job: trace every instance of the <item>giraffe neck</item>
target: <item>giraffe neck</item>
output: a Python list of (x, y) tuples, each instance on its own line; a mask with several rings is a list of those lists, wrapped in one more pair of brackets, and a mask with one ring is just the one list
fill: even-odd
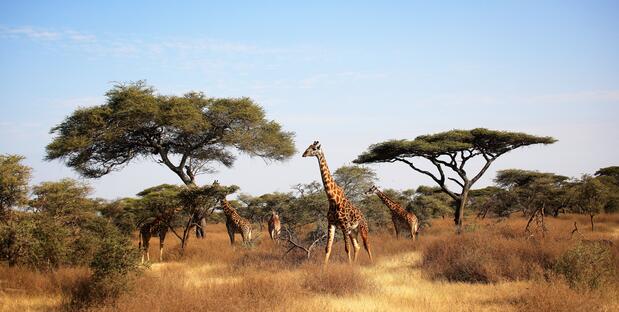
[(341, 189), (337, 185), (334, 180), (331, 174), (325, 158), (323, 153), (320, 153), (317, 157), (319, 164), (320, 171), (325, 191), (329, 199), (335, 200), (337, 195), (343, 195)]
[(237, 213), (235, 209), (231, 206), (229, 202), (224, 198), (223, 200), (222, 198), (222, 207), (225, 215), (227, 216), (231, 216)]
[(391, 210), (398, 213), (405, 212), (405, 211), (399, 204), (392, 200), (385, 194), (382, 192), (376, 189), (376, 193), (383, 203)]

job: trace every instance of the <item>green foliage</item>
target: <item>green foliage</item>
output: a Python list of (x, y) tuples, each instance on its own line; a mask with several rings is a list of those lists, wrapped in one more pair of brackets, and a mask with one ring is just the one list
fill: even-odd
[(601, 168), (594, 174), (597, 176), (605, 176), (614, 178), (616, 184), (619, 184), (619, 166), (611, 166), (609, 167)]
[(271, 210), (277, 212), (283, 220), (281, 221), (286, 222), (291, 213), (291, 209), (296, 199), (292, 193), (287, 193), (276, 192), (272, 193), (268, 193), (257, 197), (245, 194), (241, 194), (238, 199), (244, 204), (243, 208), (239, 209), (239, 213), (244, 217), (255, 222), (265, 222), (271, 214)]
[(453, 199), (446, 194), (438, 187), (419, 186), (415, 192), (414, 200), (409, 203), (407, 209), (415, 214), (419, 220), (421, 226), (430, 226), (431, 218), (442, 217), (453, 213), (455, 204)]
[(39, 212), (45, 213), (51, 216), (64, 218), (68, 220), (78, 218), (85, 214), (92, 214), (95, 210), (97, 203), (87, 197), (91, 193), (92, 189), (88, 185), (69, 178), (66, 178), (56, 182), (43, 182), (33, 187), (33, 191), (34, 199), (29, 202), (30, 206)]
[(469, 130), (453, 130), (436, 134), (419, 136), (413, 140), (393, 140), (371, 145), (367, 152), (360, 155), (354, 162), (359, 163), (390, 162), (397, 158), (405, 158), (418, 156), (428, 158), (436, 158), (440, 155), (446, 155), (463, 151), (471, 151), (496, 157), (497, 156), (519, 147), (535, 144), (550, 144), (556, 142), (555, 138), (547, 137), (539, 137), (523, 133), (491, 130), (480, 128)]
[(584, 175), (575, 187), (575, 204), (579, 212), (587, 214), (591, 217), (591, 229), (593, 230), (594, 226), (593, 219), (594, 216), (603, 212), (605, 207), (611, 199), (609, 187), (602, 182), (599, 177), (597, 178), (588, 175)]
[[(248, 98), (209, 98), (201, 93), (188, 93), (183, 96), (165, 96), (155, 94), (155, 90), (141, 82), (116, 85), (106, 93), (106, 104), (77, 110), (60, 124), (51, 129), (54, 139), (47, 147), (47, 160), (62, 159), (81, 174), (88, 177), (100, 177), (114, 170), (120, 169), (132, 160), (157, 155), (162, 163), (179, 176), (185, 184), (193, 184), (195, 175), (211, 171), (213, 162), (231, 167), (235, 159), (234, 148), (249, 155), (275, 160), (282, 160), (294, 155), (293, 133), (283, 131), (278, 123), (267, 120), (263, 109)], [(173, 164), (170, 158), (177, 154), (180, 159), (179, 164)]]
[(498, 171), (494, 182), (505, 191), (497, 191), (495, 199), (495, 210), (501, 215), (507, 216), (513, 212), (520, 210), (527, 214), (532, 213), (543, 207), (547, 213), (558, 215), (559, 209), (567, 208), (572, 203), (574, 194), (573, 183), (569, 181), (568, 177), (563, 176), (552, 173), (547, 173), (517, 169), (508, 169)]
[(615, 213), (619, 212), (619, 166), (612, 166), (599, 169), (595, 174), (597, 179), (605, 185), (608, 189), (608, 201), (603, 210), (607, 213)]
[(602, 287), (607, 286), (616, 281), (615, 263), (619, 260), (615, 258), (610, 249), (610, 243), (602, 241), (594, 241), (592, 242), (582, 242), (577, 245), (560, 256), (554, 268), (555, 272), (565, 277), (572, 288), (581, 289), (596, 289)]
[(100, 245), (89, 264), (92, 274), (87, 280), (73, 290), (71, 295), (71, 299), (67, 306), (71, 310), (81, 310), (90, 307), (105, 304), (112, 303), (122, 294), (131, 288), (134, 275), (140, 272), (140, 267), (137, 261), (139, 257), (139, 252), (124, 235), (117, 233), (110, 233), (100, 241)]
[(10, 222), (6, 223), (0, 223), (0, 258), (5, 261), (10, 265), (21, 265), (40, 270), (48, 270), (57, 268), (61, 264), (66, 263), (67, 255), (69, 253), (68, 246), (69, 229), (65, 227), (54, 219), (37, 214), (22, 214)]
[[(393, 140), (371, 145), (366, 152), (361, 154), (353, 161), (358, 164), (388, 162), (400, 162), (405, 164), (415, 171), (429, 177), (440, 186), (442, 190), (458, 203), (456, 207), (454, 220), (459, 231), (461, 230), (464, 211), (468, 202), (468, 193), (471, 188), (481, 177), (496, 158), (516, 148), (536, 144), (550, 144), (556, 142), (555, 138), (535, 136), (523, 133), (491, 130), (482, 128), (478, 128), (470, 130), (453, 130), (436, 134), (419, 136), (413, 140)], [(483, 157), (485, 163), (477, 173), (472, 176), (467, 172), (466, 163), (477, 156)], [(433, 170), (422, 169), (417, 163), (418, 158), (424, 159), (432, 165)], [(454, 191), (445, 182), (452, 181), (460, 187), (460, 191)]]
[(138, 220), (140, 219), (139, 211), (136, 211), (137, 204), (137, 200), (132, 198), (123, 198), (99, 206), (98, 211), (101, 215), (109, 220), (125, 235), (129, 235), (137, 229)]
[(333, 174), (334, 179), (336, 182), (343, 190), (348, 199), (354, 203), (358, 203), (364, 198), (364, 194), (377, 180), (375, 171), (367, 167), (353, 165), (351, 166), (343, 166), (337, 169)]
[(4, 155), (0, 154), (0, 221), (8, 219), (9, 209), (13, 207), (26, 204), (28, 199), (28, 186), (31, 176), (31, 168), (22, 164), (24, 157), (16, 155)]

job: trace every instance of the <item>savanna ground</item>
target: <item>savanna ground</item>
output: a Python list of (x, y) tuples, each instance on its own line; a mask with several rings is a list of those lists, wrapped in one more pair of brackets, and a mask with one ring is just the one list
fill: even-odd
[[(451, 220), (434, 219), (432, 227), (425, 229), (416, 243), (405, 239), (396, 240), (390, 232), (370, 233), (375, 262), (371, 264), (362, 248), (358, 265), (347, 265), (341, 240), (335, 241), (331, 264), (326, 270), (322, 270), (323, 247), (316, 248), (310, 260), (304, 262), (302, 253), (283, 256), (285, 248), (271, 242), (264, 230), (253, 247), (238, 246), (230, 248), (224, 224), (209, 225), (205, 240), (192, 239), (184, 256), (180, 256), (177, 241), (170, 235), (167, 241), (166, 260), (162, 263), (155, 262), (132, 282), (133, 289), (120, 297), (116, 304), (93, 309), (100, 311), (431, 311), (619, 311), (619, 293), (616, 275), (594, 290), (572, 287), (559, 275), (548, 273), (558, 257), (583, 241), (610, 240), (614, 261), (609, 269), (616, 270), (619, 241), (619, 215), (598, 215), (595, 232), (588, 228), (588, 216), (566, 215), (558, 218), (545, 218), (549, 232), (544, 239), (527, 237), (523, 232), (527, 220), (516, 216), (502, 221), (468, 219), (465, 233), (456, 238)], [(37, 311), (62, 310), (73, 290), (88, 274), (87, 270), (79, 268), (64, 268), (48, 273), (35, 273), (22, 268), (10, 268), (2, 266), (0, 270), (0, 311)], [(151, 241), (151, 256), (157, 257), (157, 238)], [(579, 232), (571, 236), (574, 220), (579, 224)], [(457, 282), (472, 279), (478, 282)]]

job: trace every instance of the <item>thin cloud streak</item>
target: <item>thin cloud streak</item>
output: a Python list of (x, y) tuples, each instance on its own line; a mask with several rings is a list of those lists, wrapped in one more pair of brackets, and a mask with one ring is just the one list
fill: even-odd
[(188, 57), (201, 55), (205, 53), (223, 53), (257, 55), (265, 55), (295, 53), (301, 53), (306, 48), (267, 48), (256, 45), (237, 42), (231, 42), (202, 37), (177, 39), (161, 38), (154, 38), (150, 40), (139, 39), (128, 36), (124, 38), (96, 35), (74, 30), (52, 30), (28, 26), (12, 27), (0, 26), (0, 38), (17, 40), (24, 39), (39, 43), (56, 44), (67, 49), (76, 49), (100, 57), (108, 56), (119, 57), (148, 57), (152, 58), (163, 57), (173, 54)]

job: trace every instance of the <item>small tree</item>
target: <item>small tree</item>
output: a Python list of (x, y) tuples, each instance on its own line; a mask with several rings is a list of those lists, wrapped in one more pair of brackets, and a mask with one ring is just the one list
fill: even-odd
[[(400, 162), (406, 164), (412, 169), (429, 177), (438, 184), (441, 189), (457, 202), (454, 219), (459, 234), (462, 229), (462, 223), (470, 189), (482, 176), (494, 161), (503, 154), (520, 147), (536, 144), (550, 144), (557, 141), (551, 137), (540, 137), (522, 133), (490, 130), (481, 128), (469, 130), (453, 130), (436, 134), (419, 136), (413, 140), (392, 140), (371, 145), (366, 152), (362, 153), (354, 162), (360, 164), (367, 163)], [(466, 164), (475, 157), (483, 159), (484, 163), (480, 170), (472, 176), (467, 171)], [(425, 159), (435, 168), (433, 172), (429, 170), (424, 170), (418, 164), (417, 159)], [(446, 184), (451, 181), (460, 189), (455, 191)]]
[(415, 196), (412, 202), (411, 201), (407, 209), (411, 211), (419, 218), (420, 222), (423, 226), (429, 226), (431, 218), (440, 217), (444, 218), (444, 216), (453, 213), (454, 207), (453, 199), (443, 192), (439, 187), (419, 186), (415, 192)]
[(612, 166), (599, 169), (595, 174), (596, 178), (606, 185), (609, 191), (609, 199), (607, 204), (605, 205), (604, 210), (607, 213), (614, 213), (619, 212), (619, 166)]
[(22, 164), (24, 157), (16, 155), (4, 155), (0, 154), (0, 221), (5, 223), (9, 219), (10, 211), (12, 207), (26, 204), (28, 200), (28, 186), (31, 176), (31, 168)]
[(38, 212), (40, 212), (63, 219), (66, 222), (72, 222), (72, 220), (77, 220), (84, 214), (90, 214), (94, 213), (97, 202), (87, 197), (92, 193), (92, 188), (86, 184), (80, 182), (70, 178), (66, 178), (59, 181), (47, 182), (43, 182), (33, 187), (33, 192), (34, 198), (29, 203), (30, 207)]
[(353, 165), (351, 166), (343, 166), (334, 171), (333, 175), (336, 182), (343, 190), (348, 199), (356, 203), (360, 202), (365, 197), (364, 194), (377, 180), (376, 174), (374, 170), (370, 168), (362, 166)]
[(522, 210), (524, 214), (529, 214), (543, 206), (546, 211), (551, 212), (556, 216), (561, 208), (566, 208), (572, 199), (570, 190), (571, 184), (568, 177), (551, 173), (546, 173), (535, 171), (516, 169), (505, 169), (497, 172), (497, 176), (494, 181), (500, 187), (509, 192), (513, 200), (512, 210)]
[(581, 180), (576, 189), (576, 204), (581, 212), (590, 215), (591, 230), (594, 231), (594, 216), (603, 212), (605, 206), (609, 199), (608, 187), (599, 180), (588, 175), (584, 175)]

